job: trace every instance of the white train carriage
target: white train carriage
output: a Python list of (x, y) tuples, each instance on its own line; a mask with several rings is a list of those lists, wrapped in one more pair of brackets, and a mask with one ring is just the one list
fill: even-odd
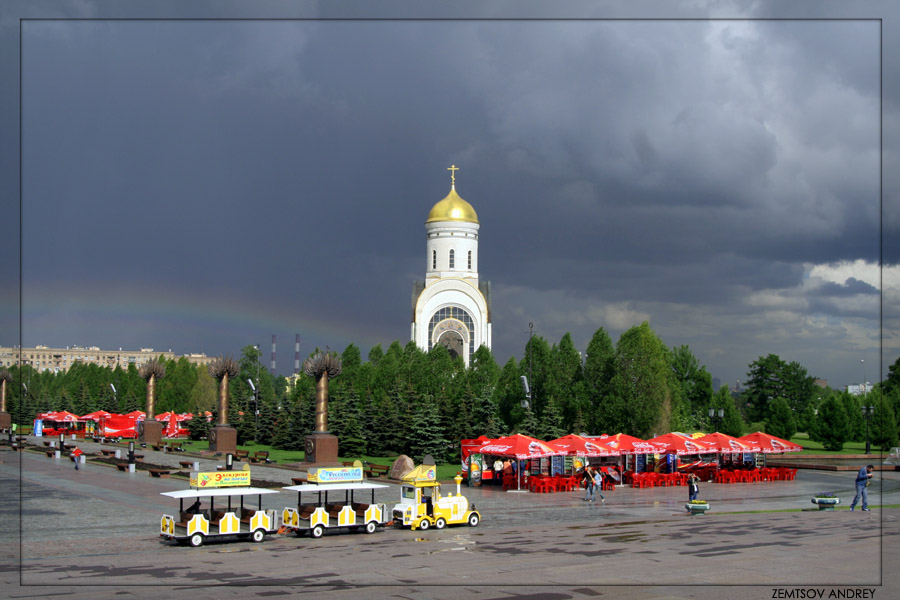
[(371, 483), (362, 480), (362, 470), (354, 468), (339, 469), (319, 469), (310, 471), (310, 483), (285, 487), (284, 490), (298, 492), (297, 507), (285, 507), (282, 516), (283, 529), (299, 534), (307, 533), (314, 538), (320, 538), (328, 530), (363, 530), (367, 533), (374, 533), (389, 522), (390, 513), (386, 506), (375, 502), (375, 490), (388, 485)]
[[(166, 492), (161, 494), (179, 500), (178, 518), (173, 515), (163, 515), (160, 527), (160, 537), (197, 547), (210, 539), (249, 539), (255, 542), (262, 542), (266, 535), (277, 532), (277, 510), (263, 510), (262, 495), (278, 494), (279, 490), (249, 487), (235, 487), (231, 488), (189, 489)], [(245, 499), (252, 500), (257, 499), (256, 508), (245, 506)], [(194, 502), (185, 510), (185, 500)]]

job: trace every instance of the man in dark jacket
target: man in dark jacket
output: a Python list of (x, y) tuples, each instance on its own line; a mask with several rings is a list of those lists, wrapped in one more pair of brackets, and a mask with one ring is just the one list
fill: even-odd
[(851, 504), (850, 510), (854, 511), (856, 505), (860, 498), (862, 498), (862, 511), (869, 511), (868, 504), (868, 496), (867, 489), (869, 482), (873, 475), (874, 466), (870, 464), (860, 469), (855, 480), (856, 490), (856, 494)]

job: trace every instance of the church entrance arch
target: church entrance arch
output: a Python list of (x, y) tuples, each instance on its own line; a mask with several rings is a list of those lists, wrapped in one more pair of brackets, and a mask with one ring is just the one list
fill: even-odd
[(437, 343), (446, 347), (452, 358), (463, 357), (464, 359), (464, 341), (461, 335), (456, 331), (447, 331), (439, 336)]
[(436, 312), (431, 319), (429, 335), (429, 351), (436, 344), (444, 345), (453, 357), (459, 356), (467, 362), (474, 352), (473, 323), (471, 318), (466, 311), (458, 307), (453, 306), (444, 308)]

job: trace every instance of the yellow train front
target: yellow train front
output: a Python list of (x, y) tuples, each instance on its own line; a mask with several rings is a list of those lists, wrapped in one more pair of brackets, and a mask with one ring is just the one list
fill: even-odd
[(400, 502), (393, 507), (392, 514), (394, 521), (399, 525), (409, 527), (413, 530), (420, 529), (425, 530), (432, 526), (442, 530), (446, 525), (465, 524), (474, 527), (479, 524), (481, 517), (480, 513), (473, 504), (470, 508), (467, 498), (461, 494), (460, 488), (462, 477), (456, 475), (455, 480), (457, 488), (455, 497), (452, 493), (442, 496), (440, 483), (436, 481), (434, 465), (422, 464), (403, 477)]

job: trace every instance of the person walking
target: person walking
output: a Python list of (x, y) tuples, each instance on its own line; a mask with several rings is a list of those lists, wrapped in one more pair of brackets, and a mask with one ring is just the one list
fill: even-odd
[(79, 470), (80, 457), (82, 456), (83, 452), (80, 448), (76, 447), (71, 453), (74, 459), (75, 463), (75, 470)]
[(594, 476), (594, 487), (597, 494), (601, 497), (601, 502), (605, 502), (605, 498), (602, 492), (602, 487), (604, 476), (604, 472), (600, 469), (596, 469)]
[(870, 464), (860, 469), (855, 480), (856, 494), (851, 504), (850, 510), (854, 511), (856, 505), (861, 497), (862, 501), (862, 511), (871, 511), (868, 507), (868, 497), (867, 488), (873, 475), (874, 466)]
[(584, 501), (594, 501), (594, 479), (592, 471), (592, 468), (589, 466), (585, 468), (583, 476), (583, 482), (585, 486), (586, 491)]

